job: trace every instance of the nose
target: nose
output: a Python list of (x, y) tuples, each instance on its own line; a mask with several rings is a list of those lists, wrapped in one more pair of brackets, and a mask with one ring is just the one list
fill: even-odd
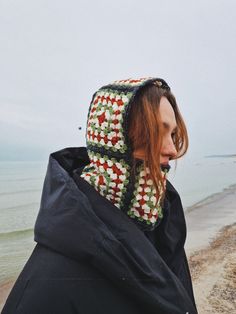
[(164, 157), (168, 158), (170, 161), (170, 159), (174, 159), (176, 157), (177, 153), (177, 151), (172, 138), (167, 138), (169, 139), (164, 140), (162, 145), (161, 154)]

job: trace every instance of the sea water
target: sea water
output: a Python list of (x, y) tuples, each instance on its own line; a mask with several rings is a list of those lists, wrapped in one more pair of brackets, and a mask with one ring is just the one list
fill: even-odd
[(178, 191), (181, 197), (183, 205), (185, 210), (193, 206), (197, 203), (212, 196), (213, 194), (221, 192), (226, 188), (232, 185), (236, 184), (236, 157), (200, 157), (196, 158), (187, 156), (177, 161), (177, 165), (172, 164), (171, 170), (168, 177)]
[(24, 264), (27, 258), (30, 254), (34, 246), (33, 237), (33, 228), (39, 207), (41, 194), (45, 172), (46, 172), (47, 162), (6, 162), (0, 161), (0, 285), (4, 282), (15, 278)]
[[(0, 284), (16, 278), (32, 251), (35, 244), (33, 240), (33, 229), (39, 208), (42, 189), (47, 166), (47, 161), (37, 162), (24, 162), (0, 162)], [(231, 185), (236, 183), (236, 158), (208, 158), (202, 157), (197, 159), (187, 157), (177, 163), (177, 169), (172, 161), (170, 173), (168, 175), (169, 179), (174, 185), (180, 194), (185, 209), (192, 206), (203, 199), (221, 191)]]

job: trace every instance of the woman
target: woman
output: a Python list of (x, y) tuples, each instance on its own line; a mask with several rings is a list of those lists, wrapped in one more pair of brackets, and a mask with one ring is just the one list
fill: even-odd
[(24, 314), (29, 313), (39, 314), (76, 313), (95, 314), (118, 313), (193, 314), (197, 313), (193, 295), (191, 279), (184, 249), (186, 228), (181, 201), (177, 192), (167, 180), (166, 175), (169, 169), (169, 160), (178, 158), (186, 152), (188, 144), (187, 132), (174, 97), (165, 81), (157, 78), (117, 81), (100, 89), (94, 94), (89, 110), (86, 136), (88, 148), (70, 148), (51, 154), (43, 190), (40, 209), (35, 228), (35, 239), (37, 245), (19, 277), (7, 301), (2, 313)]

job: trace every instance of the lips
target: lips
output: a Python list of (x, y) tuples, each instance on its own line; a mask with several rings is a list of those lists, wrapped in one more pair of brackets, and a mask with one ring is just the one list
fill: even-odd
[(160, 164), (166, 166), (170, 165), (169, 164), (169, 160), (165, 161), (161, 161)]
[(161, 165), (161, 170), (163, 171), (167, 171), (167, 173), (170, 169), (171, 168), (168, 162), (166, 163), (161, 163), (160, 167)]

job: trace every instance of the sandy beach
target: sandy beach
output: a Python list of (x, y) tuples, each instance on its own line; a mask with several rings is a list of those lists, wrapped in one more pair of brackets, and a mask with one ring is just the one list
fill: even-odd
[(210, 197), (188, 209), (186, 214), (186, 218), (188, 229), (188, 234), (186, 244), (186, 249), (189, 260), (190, 269), (192, 276), (196, 303), (198, 308), (199, 314), (217, 314), (236, 313), (236, 185), (233, 185), (223, 191)]
[[(203, 314), (236, 313), (236, 185), (233, 185), (223, 191), (212, 196), (187, 209), (186, 214), (186, 218), (188, 233), (186, 244), (186, 251), (188, 256), (193, 282), (195, 296), (199, 314)], [(0, 311), (14, 282), (14, 279), (0, 286)]]
[(236, 313), (236, 223), (232, 225), (224, 227), (219, 233), (215, 240), (213, 240), (209, 246), (191, 255), (189, 262), (193, 281), (196, 303), (200, 314), (215, 313), (229, 314), (230, 313)]

